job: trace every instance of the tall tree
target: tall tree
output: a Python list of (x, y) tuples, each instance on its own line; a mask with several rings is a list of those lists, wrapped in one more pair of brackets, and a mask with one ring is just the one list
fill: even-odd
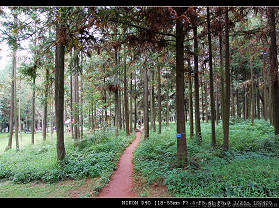
[(224, 101), (223, 121), (223, 136), (224, 134), (223, 141), (223, 148), (224, 150), (228, 150), (229, 146), (229, 127), (230, 107), (230, 63), (229, 58), (230, 60), (229, 45), (229, 25), (228, 8), (225, 8), (225, 38), (224, 42), (225, 48), (225, 82)]
[[(64, 138), (64, 67), (65, 45), (65, 31), (66, 33), (65, 27), (63, 23), (63, 20), (60, 21), (57, 21), (56, 26), (56, 39), (57, 43), (56, 44), (55, 65), (55, 108), (56, 122), (57, 144), (57, 158), (60, 162), (64, 159), (66, 152), (65, 153)], [(61, 8), (61, 13), (63, 16), (64, 10), (63, 12), (63, 8)]]
[(162, 118), (161, 114), (162, 110), (161, 97), (161, 70), (160, 70), (161, 68), (159, 63), (157, 67), (158, 84), (157, 88), (158, 90), (157, 94), (158, 100), (158, 122), (159, 124), (158, 129), (158, 133), (161, 134), (162, 122)]
[(126, 135), (128, 136), (130, 135), (129, 128), (129, 116), (128, 99), (128, 94), (127, 77), (127, 73), (126, 58), (127, 58), (126, 56), (126, 52), (125, 50), (124, 63), (124, 100), (125, 116), (125, 121)]
[(195, 106), (195, 133), (198, 140), (200, 143), (202, 140), (201, 134), (200, 117), (200, 113), (199, 94), (199, 82), (198, 59), (198, 48), (197, 31), (197, 27), (196, 22), (193, 28), (194, 40), (194, 88)]
[(212, 54), (212, 50), (211, 37), (210, 18), (210, 14), (209, 7), (207, 7), (207, 26), (208, 34), (209, 58), (209, 70), (210, 88), (210, 99), (211, 117), (211, 134), (212, 132), (211, 138), (211, 142), (212, 146), (216, 146), (215, 126), (215, 107), (214, 92), (213, 77), (213, 73)]
[[(177, 123), (176, 121), (177, 129), (177, 154), (178, 166), (182, 166), (186, 165), (188, 161), (187, 158), (186, 135), (185, 119), (184, 108), (184, 36), (182, 19), (178, 18), (176, 20), (176, 76), (176, 115)], [(176, 8), (176, 11), (179, 18), (182, 15), (185, 10), (185, 8)]]
[(149, 138), (149, 118), (148, 101), (148, 73), (146, 65), (147, 58), (146, 57), (143, 65), (144, 67), (143, 71), (144, 69), (144, 139)]
[(278, 72), (278, 66), (277, 55), (276, 34), (276, 25), (275, 16), (277, 11), (276, 8), (272, 7), (267, 7), (267, 12), (269, 27), (270, 45), (269, 49), (270, 65), (270, 71), (271, 89), (272, 107), (273, 117), (273, 121), (274, 131), (275, 135), (279, 134), (279, 107), (278, 109), (279, 101), (279, 93)]

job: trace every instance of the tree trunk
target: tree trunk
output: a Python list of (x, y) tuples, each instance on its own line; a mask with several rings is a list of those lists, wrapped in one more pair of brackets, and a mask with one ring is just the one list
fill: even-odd
[(192, 93), (192, 71), (190, 63), (190, 60), (188, 60), (188, 67), (190, 68), (189, 77), (188, 75), (189, 91), (188, 89), (189, 93), (189, 117), (190, 133), (190, 139), (194, 138), (193, 137), (193, 131), (194, 133), (193, 124), (193, 101), (192, 96), (193, 98)]
[(70, 115), (71, 121), (70, 125), (72, 137), (74, 140), (75, 136), (74, 133), (73, 118), (74, 118), (73, 113), (73, 77), (71, 73), (70, 76), (70, 110), (71, 114)]
[(49, 80), (49, 70), (50, 69), (46, 68), (45, 86), (45, 93), (44, 106), (44, 110), (43, 125), (43, 130), (42, 128), (43, 135), (43, 139), (45, 142), (46, 138), (47, 124), (47, 109), (48, 101), (47, 103), (48, 98)]
[(52, 86), (53, 84), (51, 81), (50, 88), (50, 98), (49, 96), (50, 102), (50, 129), (51, 127), (50, 134), (50, 138), (52, 141), (53, 137), (53, 119), (54, 121), (53, 116), (53, 98), (52, 100), (53, 95), (53, 91), (52, 88), (53, 90)]
[(166, 102), (166, 125), (168, 128), (169, 122), (169, 101), (168, 103), (169, 99), (169, 90), (167, 86), (166, 93), (166, 100), (165, 98)]
[(215, 108), (214, 91), (213, 78), (213, 74), (212, 57), (212, 50), (211, 39), (210, 22), (210, 18), (209, 7), (207, 7), (207, 17), (208, 35), (209, 53), (209, 67), (210, 91), (210, 99), (211, 117), (211, 131), (212, 135), (211, 136), (211, 144), (214, 148), (216, 145), (215, 126)]
[(155, 103), (155, 93), (154, 88), (155, 74), (153, 69), (152, 68), (151, 75), (151, 80), (152, 78), (151, 87), (151, 110), (152, 108), (151, 113), (152, 118), (151, 122), (152, 126), (154, 132), (156, 132), (156, 123), (155, 125), (156, 118)]
[(56, 54), (55, 59), (56, 57), (55, 66), (55, 108), (56, 122), (57, 144), (57, 158), (60, 162), (61, 161), (63, 160), (65, 156), (64, 135), (64, 113), (63, 115), (64, 109), (64, 65), (65, 47), (61, 40), (61, 37), (65, 32), (63, 25), (56, 24), (56, 37), (57, 41), (56, 50)]
[[(14, 117), (15, 127), (15, 131), (16, 147), (16, 151), (19, 151), (19, 146), (18, 131), (18, 123), (19, 125), (18, 118), (17, 100), (16, 85), (16, 63), (14, 67), (13, 66), (14, 74), (14, 103), (15, 101), (14, 106)], [(15, 59), (16, 57), (16, 50), (15, 52)]]
[(144, 139), (149, 138), (149, 120), (148, 103), (148, 78), (147, 69), (144, 63)]
[(35, 84), (36, 76), (34, 76), (33, 79), (33, 88), (32, 103), (32, 123), (31, 130), (32, 134), (31, 139), (31, 143), (34, 144), (34, 140), (35, 128)]
[(159, 124), (158, 129), (158, 133), (161, 134), (162, 124), (162, 113), (161, 115), (162, 111), (161, 96), (161, 68), (159, 64), (158, 65), (157, 69), (158, 81), (158, 126)]
[(129, 118), (128, 97), (127, 77), (126, 60), (126, 56), (125, 54), (124, 61), (124, 100), (125, 116), (125, 124), (126, 132), (126, 136), (129, 136), (130, 135), (129, 128)]
[(230, 64), (229, 60), (230, 56), (229, 51), (229, 25), (228, 8), (226, 8), (225, 13), (225, 38), (224, 42), (225, 46), (225, 89), (224, 106), (223, 125), (223, 132), (224, 136), (223, 141), (223, 148), (224, 150), (228, 150), (229, 146), (229, 127), (230, 107)]
[(221, 118), (223, 121), (224, 114), (223, 116), (224, 112), (224, 92), (225, 94), (224, 89), (224, 78), (223, 61), (223, 42), (222, 38), (223, 34), (221, 32), (219, 35), (219, 47), (220, 51), (219, 49), (220, 57), (220, 77), (221, 93), (221, 97), (220, 95), (221, 99), (220, 98), (221, 106)]
[(14, 96), (15, 90), (15, 76), (16, 58), (16, 52), (14, 49), (13, 54), (13, 63), (12, 67), (11, 88), (11, 102), (9, 122), (9, 139), (7, 147), (5, 148), (5, 152), (6, 151), (12, 148), (12, 145), (13, 129), (14, 111), (15, 95)]
[(129, 96), (130, 94), (129, 101), (130, 99), (129, 106), (130, 104), (129, 109), (129, 116), (130, 126), (129, 124), (130, 129), (130, 133), (134, 132), (133, 131), (133, 122), (132, 124), (133, 120), (133, 116), (132, 101), (132, 91), (133, 93), (132, 84), (132, 71), (130, 68), (130, 91)]
[[(252, 63), (250, 67), (251, 77), (251, 108), (252, 112), (251, 117), (251, 124), (253, 127), (255, 115), (255, 98), (254, 93), (255, 95), (254, 82), (254, 76)], [(250, 60), (250, 62), (251, 64), (253, 60)]]
[(270, 70), (271, 90), (272, 110), (272, 122), (274, 127), (274, 131), (275, 135), (279, 134), (279, 106), (278, 108), (279, 102), (279, 93), (278, 72), (278, 66), (277, 55), (276, 34), (276, 23), (275, 19), (276, 11), (274, 7), (268, 7), (267, 11), (269, 26), (269, 31), (270, 39), (271, 41), (269, 50), (270, 56)]
[(136, 79), (137, 75), (136, 77), (136, 72), (135, 70), (134, 89), (135, 94), (134, 97), (134, 115), (135, 113), (134, 118), (135, 116), (134, 120), (135, 118), (134, 129), (136, 132), (137, 124), (137, 107), (136, 103), (137, 99), (137, 89), (136, 85), (137, 87), (136, 83)]
[[(185, 166), (187, 163), (187, 157), (186, 136), (185, 118), (184, 111), (184, 43), (183, 24), (180, 19), (176, 19), (176, 114), (177, 136), (177, 154), (178, 166)], [(185, 8), (178, 8), (177, 11), (178, 15), (181, 15), (184, 9)]]
[(200, 119), (200, 113), (199, 94), (199, 85), (198, 66), (198, 50), (197, 31), (197, 26), (195, 26), (193, 27), (194, 39), (194, 84), (195, 108), (195, 133), (197, 138), (199, 142), (202, 142), (201, 132)]
[[(80, 53), (81, 61), (80, 65), (81, 64), (80, 80), (80, 139), (83, 139), (83, 125), (84, 121), (83, 116), (83, 76), (82, 69), (83, 71), (82, 66), (83, 63), (82, 58), (82, 53)], [(107, 114), (106, 110), (105, 109), (105, 114)], [(106, 102), (105, 103), (106, 105)], [(106, 116), (107, 118), (107, 115)]]
[(205, 104), (204, 100), (205, 101), (204, 97), (205, 97), (204, 93), (205, 89), (204, 86), (205, 82), (204, 84), (205, 81), (203, 81), (203, 73), (200, 77), (200, 85), (201, 95), (201, 99), (202, 115), (202, 120), (204, 123), (205, 119)]
[[(115, 107), (115, 134), (116, 138), (118, 136), (118, 132), (120, 124), (119, 119), (119, 100), (118, 85), (118, 81), (118, 79), (115, 86), (114, 86), (115, 88), (114, 93), (115, 97), (114, 95)], [(118, 59), (117, 61), (118, 57), (117, 59), (118, 53), (117, 55), (117, 50), (115, 47), (115, 63), (117, 67), (118, 63)], [(117, 76), (118, 78), (118, 71), (116, 71)]]

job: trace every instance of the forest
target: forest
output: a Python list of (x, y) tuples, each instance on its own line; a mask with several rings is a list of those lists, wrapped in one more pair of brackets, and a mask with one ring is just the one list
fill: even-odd
[(9, 7), (1, 6), (0, 12), (0, 197), (70, 198), (123, 197), (279, 197), (279, 92), (277, 47), (278, 23), (278, 7), (223, 7), (219, 6), (157, 7), (142, 6), (48, 7)]

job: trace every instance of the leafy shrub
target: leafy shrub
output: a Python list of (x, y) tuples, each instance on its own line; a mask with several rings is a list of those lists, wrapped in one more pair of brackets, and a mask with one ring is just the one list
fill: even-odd
[(163, 181), (172, 195), (178, 197), (279, 197), (279, 162), (278, 155), (279, 136), (273, 136), (273, 129), (269, 124), (263, 120), (255, 120), (252, 127), (250, 120), (232, 119), (230, 127), (230, 143), (228, 151), (222, 150), (222, 125), (216, 126), (217, 145), (216, 149), (211, 147), (211, 132), (210, 123), (202, 123), (202, 144), (196, 143), (196, 138), (188, 139), (189, 131), (189, 127), (186, 127), (187, 145), (188, 158), (189, 162), (193, 161), (198, 164), (199, 170), (190, 164), (182, 169), (176, 167), (176, 129), (174, 125), (163, 130), (161, 135), (151, 132), (149, 140), (142, 140), (139, 145), (134, 154), (134, 164), (136, 172), (144, 176), (149, 184), (160, 181)]

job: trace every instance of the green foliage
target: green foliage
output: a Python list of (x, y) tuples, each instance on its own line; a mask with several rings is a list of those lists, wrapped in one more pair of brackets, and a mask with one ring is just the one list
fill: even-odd
[[(234, 119), (230, 127), (230, 147), (229, 151), (223, 151), (221, 147), (222, 141), (222, 125), (216, 126), (217, 144), (217, 148), (213, 149), (211, 145), (210, 123), (202, 123), (203, 144), (199, 145), (194, 139), (191, 140), (187, 138), (187, 145), (189, 165), (184, 168), (176, 168), (176, 130), (172, 123), (169, 128), (163, 130), (161, 135), (152, 132), (149, 139), (141, 142), (135, 152), (134, 157), (135, 170), (139, 174), (143, 175), (149, 184), (156, 182), (161, 181), (165, 184), (172, 195), (178, 197), (279, 197), (279, 180), (278, 176), (279, 170), (279, 162), (278, 158), (279, 152), (279, 136), (273, 136), (273, 131), (269, 123), (262, 120), (255, 120), (253, 128), (249, 120), (246, 121)], [(189, 131), (189, 127), (185, 128)], [(188, 131), (185, 135), (189, 135)]]
[(0, 155), (0, 179), (6, 179), (11, 180), (15, 183), (27, 183), (31, 181), (41, 181), (51, 183), (66, 179), (80, 179), (86, 177), (100, 177), (103, 184), (106, 182), (116, 167), (119, 158), (125, 147), (127, 147), (133, 137), (126, 137), (123, 131), (116, 139), (111, 132), (105, 133), (101, 131), (87, 137), (76, 145), (72, 142), (66, 143), (67, 156), (61, 164), (58, 163), (56, 157), (56, 147), (54, 144), (41, 146), (41, 145), (30, 146), (17, 153), (13, 150), (11, 150)]

